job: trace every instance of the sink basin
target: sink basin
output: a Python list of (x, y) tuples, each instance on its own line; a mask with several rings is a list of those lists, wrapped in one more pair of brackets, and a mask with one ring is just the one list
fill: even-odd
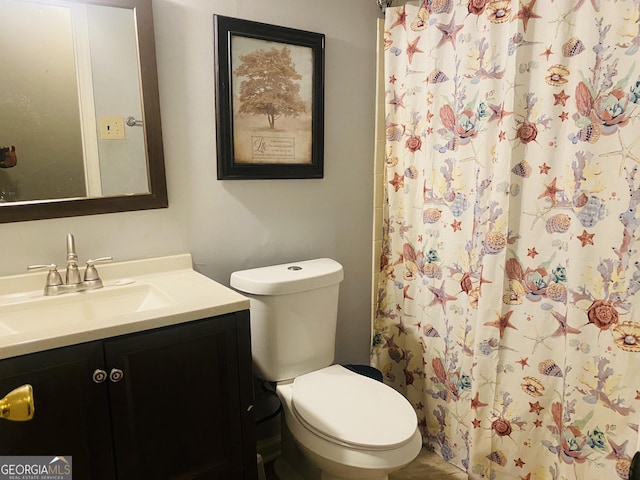
[(99, 272), (104, 284), (104, 288), (45, 297), (43, 290), (47, 272), (36, 272), (0, 277), (0, 359), (81, 343), (223, 315), (249, 309), (249, 300), (237, 292), (217, 283), (194, 270), (190, 253), (170, 256), (108, 263), (100, 266)]
[(134, 284), (109, 287), (77, 293), (65, 294), (53, 297), (44, 296), (26, 301), (22, 301), (18, 298), (15, 303), (0, 304), (0, 335), (8, 335), (32, 331), (54, 326), (62, 322), (70, 324), (82, 322), (87, 323), (134, 313), (168, 307), (175, 304), (175, 300), (151, 284)]

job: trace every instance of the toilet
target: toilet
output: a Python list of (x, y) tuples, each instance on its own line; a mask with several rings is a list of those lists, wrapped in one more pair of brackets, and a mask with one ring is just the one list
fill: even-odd
[(256, 376), (260, 379), (276, 383), (276, 392), (283, 406), (282, 453), (275, 462), (276, 473), (281, 480), (388, 480), (388, 474), (410, 463), (418, 454), (423, 444), (415, 411), (405, 397), (385, 384), (340, 365), (333, 365), (339, 290), (339, 285), (343, 278), (343, 267), (333, 259), (323, 258), (233, 272), (230, 280), (231, 286), (250, 299), (252, 353)]

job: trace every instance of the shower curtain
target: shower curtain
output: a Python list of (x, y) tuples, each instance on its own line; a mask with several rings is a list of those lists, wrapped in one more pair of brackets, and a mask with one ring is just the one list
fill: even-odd
[[(384, 33), (386, 125), (384, 228), (371, 363), (383, 372), (386, 381), (407, 396), (417, 413), (425, 445), (469, 473), (471, 479), (626, 479), (637, 445), (640, 404), (640, 246), (636, 241), (640, 219), (637, 207), (640, 201), (640, 64), (639, 0), (463, 0), (425, 0), (421, 7), (387, 8)], [(381, 412), (380, 424), (393, 421), (393, 412)]]

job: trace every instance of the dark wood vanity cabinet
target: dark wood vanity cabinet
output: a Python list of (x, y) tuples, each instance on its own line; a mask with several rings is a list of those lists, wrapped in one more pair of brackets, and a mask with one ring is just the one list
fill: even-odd
[(23, 384), (29, 383), (34, 387), (35, 409), (34, 419), (24, 422), (13, 422), (0, 420), (0, 455), (47, 455), (55, 456), (72, 455), (73, 474), (80, 478), (105, 480), (114, 478), (114, 467), (111, 455), (112, 449), (108, 391), (107, 383), (97, 384), (93, 382), (92, 375), (95, 369), (104, 369), (104, 358), (102, 342), (92, 342), (8, 359), (0, 361), (0, 396)]
[(81, 480), (203, 479), (222, 480), (253, 480), (257, 478), (250, 343), (248, 310), (212, 318), (32, 354), (0, 361), (0, 396), (25, 382), (34, 386), (35, 414), (31, 422), (0, 422), (0, 455), (67, 455), (72, 457), (74, 478)]

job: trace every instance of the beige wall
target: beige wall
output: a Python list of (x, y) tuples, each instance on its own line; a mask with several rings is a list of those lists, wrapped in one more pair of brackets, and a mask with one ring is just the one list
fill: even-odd
[[(74, 232), (80, 260), (109, 254), (118, 260), (191, 252), (199, 272), (228, 285), (230, 272), (242, 268), (323, 256), (333, 257), (345, 266), (345, 278), (341, 290), (336, 361), (368, 363), (371, 310), (372, 198), (374, 145), (376, 22), (379, 10), (371, 0), (153, 0), (161, 103), (169, 200), (169, 209), (18, 223), (0, 225), (3, 249), (0, 255), (0, 275), (22, 273), (28, 264), (65, 262), (65, 233)], [(326, 34), (325, 127), (325, 178), (321, 180), (265, 181), (217, 181), (214, 108), (213, 13), (319, 32)]]

